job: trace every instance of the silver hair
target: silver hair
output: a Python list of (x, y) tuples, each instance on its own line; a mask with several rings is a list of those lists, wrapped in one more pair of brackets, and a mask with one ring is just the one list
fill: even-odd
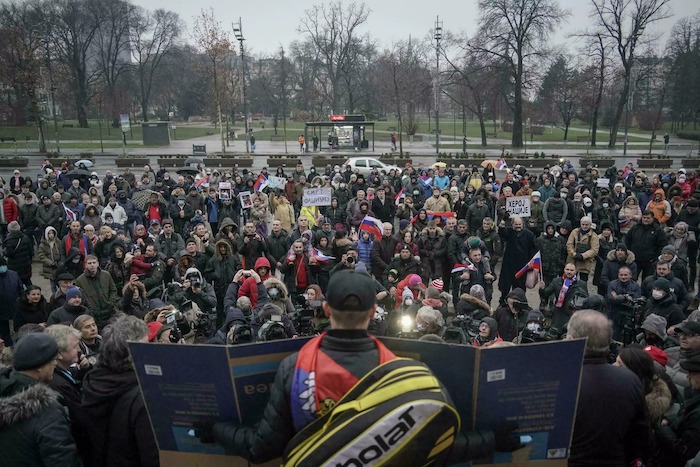
[(422, 306), (417, 312), (416, 319), (419, 315), (422, 320), (429, 324), (433, 325), (437, 328), (441, 328), (444, 327), (445, 323), (444, 319), (441, 313), (429, 306)]
[(69, 336), (72, 335), (79, 341), (81, 338), (81, 333), (76, 329), (72, 327), (66, 325), (60, 324), (56, 324), (47, 327), (44, 331), (47, 334), (51, 335), (56, 341), (60, 352), (67, 351), (69, 346)]
[(119, 316), (104, 329), (102, 336), (102, 342), (101, 353), (98, 360), (98, 365), (109, 369), (115, 372), (123, 372), (133, 369), (133, 364), (130, 357), (128, 341), (141, 341), (147, 336), (148, 328), (145, 322), (133, 316), (123, 314)]
[(251, 312), (252, 308), (252, 303), (249, 297), (245, 296), (242, 296), (237, 299), (236, 304), (236, 305), (239, 309), (245, 313)]
[(592, 223), (592, 218), (589, 216), (583, 216), (580, 220), (579, 222), (588, 221), (586, 222)]
[(567, 336), (571, 338), (587, 338), (586, 347), (586, 353), (596, 355), (607, 355), (610, 350), (610, 346), (612, 338), (612, 322), (602, 313), (598, 311), (590, 309), (583, 309), (575, 312), (571, 317), (567, 326)]

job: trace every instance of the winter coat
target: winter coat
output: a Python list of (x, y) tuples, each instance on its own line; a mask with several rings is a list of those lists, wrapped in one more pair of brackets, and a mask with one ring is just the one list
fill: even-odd
[(551, 326), (561, 331), (575, 310), (574, 307), (581, 303), (574, 303), (574, 297), (579, 301), (583, 298), (588, 296), (587, 284), (577, 278), (571, 285), (567, 291), (561, 308), (556, 307), (556, 302), (563, 286), (563, 281), (562, 277), (557, 277), (544, 288), (539, 291), (540, 297), (545, 300), (552, 298), (553, 303), (552, 305), (553, 313)]
[(101, 216), (103, 222), (104, 222), (107, 214), (111, 214), (113, 219), (113, 223), (123, 226), (127, 225), (128, 220), (128, 216), (123, 206), (119, 204), (115, 204), (114, 208), (109, 204), (106, 205), (102, 211)]
[(63, 305), (53, 310), (50, 314), (46, 322), (48, 326), (55, 324), (65, 324), (72, 325), (75, 319), (82, 314), (93, 315), (92, 311), (88, 309), (83, 305), (73, 306), (64, 301)]
[[(580, 228), (576, 228), (572, 232), (567, 242), (567, 262), (574, 262), (579, 273), (590, 273), (594, 271), (596, 259), (598, 254), (599, 244), (599, 240), (597, 235), (593, 229), (589, 229), (587, 233), (583, 233)], [(575, 260), (575, 256), (578, 252), (583, 258), (583, 260)]]
[(380, 199), (376, 197), (372, 200), (371, 209), (374, 213), (377, 218), (383, 222), (392, 222), (393, 220), (395, 209), (393, 199), (386, 195), (383, 204)]
[[(149, 310), (149, 301), (146, 295), (146, 289), (142, 283), (138, 282), (134, 284), (127, 282), (123, 287), (121, 291), (121, 299), (119, 303), (119, 310), (126, 314), (134, 316), (140, 319), (144, 319)], [(139, 296), (137, 300), (133, 299), (135, 290), (139, 290)]]
[(545, 232), (536, 239), (536, 247), (540, 252), (541, 256), (543, 277), (548, 278), (552, 278), (560, 276), (563, 272), (566, 256), (566, 240), (557, 233), (550, 237)]
[(374, 243), (370, 234), (370, 238), (366, 240), (361, 236), (357, 243), (357, 248), (360, 261), (364, 263), (368, 271), (372, 271), (372, 252)]
[(173, 232), (169, 238), (163, 232), (158, 236), (156, 242), (158, 246), (158, 252), (164, 259), (177, 258), (180, 252), (185, 249), (185, 243), (182, 237), (179, 233)]
[(63, 213), (59, 209), (54, 203), (51, 203), (47, 206), (43, 204), (37, 208), (36, 216), (37, 218), (39, 228), (45, 229), (47, 226), (51, 226), (58, 230), (60, 226), (60, 219)]
[(25, 203), (20, 207), (19, 212), (19, 222), (25, 232), (29, 231), (33, 231), (39, 227), (39, 221), (37, 215), (38, 208), (37, 204), (33, 203), (29, 204)]
[(426, 211), (441, 212), (447, 212), (451, 211), (450, 203), (448, 199), (442, 196), (434, 197), (436, 196), (432, 196), (426, 200), (423, 206)]
[[(238, 289), (238, 297), (245, 296), (249, 297), (253, 308), (257, 307), (258, 297), (257, 283), (253, 277), (247, 277)], [(270, 274), (271, 269), (269, 260), (265, 257), (261, 257), (256, 260), (255, 265), (253, 269), (257, 270), (262, 267), (267, 267), (268, 271), (267, 275), (261, 277), (261, 281), (265, 281), (271, 277)]]
[(687, 461), (692, 459), (700, 449), (700, 393), (689, 388), (684, 392), (685, 399), (682, 406), (677, 415), (668, 426), (655, 427), (656, 440), (660, 450), (660, 465), (667, 467), (684, 467)]
[(431, 237), (427, 228), (421, 232), (418, 240), (419, 254), (421, 258), (425, 263), (425, 273), (428, 278), (435, 279), (444, 277), (445, 271), (445, 258), (447, 250), (447, 243), (443, 229), (437, 227), (435, 236)]
[(457, 316), (462, 315), (468, 316), (475, 320), (480, 320), (485, 317), (492, 315), (492, 310), (489, 304), (482, 300), (467, 293), (463, 293), (455, 307), (455, 313)]
[[(688, 307), (691, 298), (688, 293), (688, 290), (685, 283), (679, 279), (671, 272), (666, 278), (670, 283), (670, 292), (675, 296), (676, 302), (680, 307), (684, 312)], [(645, 278), (641, 285), (642, 293), (645, 297), (650, 298), (652, 293), (653, 283), (659, 276), (655, 273)]]
[(624, 238), (624, 242), (630, 250), (634, 252), (636, 257), (636, 261), (642, 263), (654, 261), (660, 254), (663, 247), (667, 245), (668, 241), (667, 235), (657, 222), (653, 222), (652, 224), (647, 226), (641, 223), (633, 227)]
[[(288, 258), (285, 258), (280, 269), (280, 270), (284, 275), (284, 283), (288, 290), (295, 292), (297, 291), (297, 258), (291, 263)], [(309, 256), (302, 255), (301, 259), (303, 262), (303, 266), (299, 266), (305, 268), (307, 281), (307, 286), (316, 283), (316, 273), (318, 270), (318, 265), (309, 265)]]
[(268, 249), (268, 253), (272, 258), (275, 263), (270, 265), (276, 269), (276, 263), (279, 262), (283, 262), (292, 244), (291, 238), (287, 230), (281, 230), (278, 235), (271, 231), (267, 237)]
[(371, 271), (375, 278), (381, 278), (389, 263), (393, 259), (397, 241), (393, 236), (386, 237), (385, 235), (379, 240), (375, 240), (372, 249), (372, 263)]
[(633, 280), (638, 276), (638, 269), (635, 261), (636, 257), (634, 252), (628, 250), (627, 254), (624, 260), (621, 261), (616, 258), (616, 250), (612, 250), (608, 254), (602, 268), (600, 282), (601, 287), (607, 289), (609, 283), (618, 278), (618, 271), (623, 265), (630, 268)]
[[(241, 261), (240, 257), (237, 253), (233, 253), (229, 244), (226, 240), (219, 240), (215, 246), (215, 253), (213, 257), (209, 259), (207, 266), (204, 272), (204, 276), (207, 281), (212, 284), (217, 295), (223, 297), (236, 272), (241, 268)], [(227, 249), (227, 255), (222, 255), (219, 248), (223, 246)]]
[[(38, 255), (39, 259), (42, 264), (42, 275), (45, 279), (54, 280), (55, 276), (55, 272), (61, 260), (61, 242), (58, 238), (58, 234), (55, 228), (51, 226), (47, 226), (44, 232), (44, 237), (41, 242), (38, 249)], [(54, 240), (50, 242), (48, 239), (48, 232), (52, 229), (55, 235)]]
[(102, 328), (113, 315), (119, 299), (114, 281), (108, 273), (102, 270), (98, 270), (96, 276), (92, 277), (86, 272), (76, 279), (75, 284), (82, 290), (83, 303), (92, 311), (98, 326)]
[[(255, 235), (250, 236), (242, 235), (238, 240), (238, 251), (241, 255), (243, 259), (243, 267), (249, 269), (251, 265), (254, 265), (258, 257), (266, 256), (268, 250), (268, 246), (265, 238), (261, 236), (261, 240), (254, 239)], [(249, 236), (249, 241), (246, 243), (245, 239)]]
[(619, 211), (618, 217), (619, 223), (619, 230), (622, 235), (626, 235), (631, 229), (641, 221), (642, 212), (636, 197), (630, 196), (625, 199)]
[(563, 199), (556, 197), (552, 197), (547, 199), (544, 205), (543, 216), (545, 222), (550, 221), (554, 222), (557, 227), (568, 217), (568, 203)]
[[(671, 216), (671, 207), (670, 203), (666, 200), (666, 196), (663, 189), (659, 188), (654, 191), (654, 196), (651, 201), (647, 204), (646, 209), (652, 211), (656, 220), (659, 224), (663, 225), (670, 220)], [(655, 201), (654, 199), (656, 195), (660, 195), (660, 201)]]
[(0, 302), (3, 306), (0, 306), (0, 321), (6, 321), (11, 319), (15, 316), (18, 305), (18, 300), (22, 295), (24, 290), (24, 286), (19, 276), (15, 271), (8, 269), (8, 271), (4, 273), (0, 273)]
[(32, 270), (32, 260), (34, 252), (33, 241), (21, 231), (9, 233), (3, 242), (4, 251), (7, 258), (7, 264), (8, 268), (16, 272), (23, 281), (31, 278)]
[(502, 305), (496, 309), (493, 318), (498, 322), (498, 334), (504, 341), (511, 342), (520, 334), (527, 324), (528, 311), (520, 311), (516, 314), (513, 313), (508, 305)]
[(273, 215), (274, 219), (280, 221), (282, 225), (282, 229), (288, 232), (291, 231), (295, 223), (295, 219), (294, 210), (293, 206), (288, 202), (281, 201), (283, 202), (277, 202), (275, 209), (274, 207)]
[(70, 421), (66, 410), (58, 401), (60, 395), (46, 385), (20, 372), (8, 368), (0, 371), (0, 449), (2, 453), (3, 465), (12, 466), (60, 466), (77, 467), (82, 465), (70, 429)]
[(159, 467), (159, 452), (134, 371), (118, 373), (98, 365), (87, 374), (84, 381), (82, 406), (85, 414), (86, 426), (94, 451), (93, 465), (104, 467), (125, 467), (129, 466)]
[(654, 299), (648, 299), (647, 306), (642, 317), (645, 319), (651, 314), (655, 314), (666, 319), (668, 328), (669, 327), (676, 325), (682, 322), (686, 317), (679, 306), (676, 302), (673, 294), (665, 296), (660, 302)]
[(529, 262), (536, 253), (535, 240), (534, 235), (531, 231), (524, 229), (518, 233), (512, 228), (499, 228), (498, 232), (504, 244), (504, 258), (501, 271), (501, 278), (506, 277), (513, 277), (523, 266)]
[(45, 298), (42, 295), (39, 302), (35, 304), (30, 304), (28, 301), (26, 295), (20, 298), (17, 311), (13, 320), (13, 325), (15, 332), (23, 325), (29, 323), (37, 324), (46, 323), (50, 312), (49, 305)]

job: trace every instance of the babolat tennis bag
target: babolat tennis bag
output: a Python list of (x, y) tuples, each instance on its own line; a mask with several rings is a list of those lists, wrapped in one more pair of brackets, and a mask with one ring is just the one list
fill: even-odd
[(354, 467), (387, 465), (398, 466), (421, 465), (443, 465), (447, 463), (454, 440), (460, 429), (460, 417), (438, 381), (423, 363), (408, 359), (397, 358), (379, 366), (366, 375), (351, 388), (328, 413), (305, 426), (290, 442), (283, 453), (284, 466), (313, 467), (323, 466), (342, 467)]

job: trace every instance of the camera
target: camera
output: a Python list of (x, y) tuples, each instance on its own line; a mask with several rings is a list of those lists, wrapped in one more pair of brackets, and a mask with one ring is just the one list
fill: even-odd
[(522, 330), (521, 344), (541, 342), (549, 342), (562, 340), (566, 334), (566, 329), (560, 329), (553, 327), (543, 328), (536, 330), (532, 330), (527, 327)]
[(348, 256), (346, 260), (347, 263), (350, 264), (354, 264), (355, 262), (355, 257), (353, 256)]

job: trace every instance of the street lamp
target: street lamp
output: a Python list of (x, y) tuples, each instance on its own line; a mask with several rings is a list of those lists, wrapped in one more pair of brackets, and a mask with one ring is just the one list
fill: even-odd
[(440, 98), (440, 82), (439, 75), (440, 71), (439, 67), (440, 49), (440, 41), (442, 38), (442, 26), (443, 22), (439, 20), (439, 15), (436, 18), (434, 33), (434, 38), (436, 42), (436, 79), (435, 102), (435, 122), (436, 144), (436, 154), (439, 154), (440, 138), (439, 116), (440, 108), (439, 104)]
[(249, 142), (250, 134), (249, 136), (248, 117), (248, 107), (246, 95), (247, 86), (246, 85), (246, 71), (245, 64), (244, 45), (243, 41), (245, 40), (242, 33), (242, 22), (239, 16), (239, 22), (232, 25), (235, 38), (239, 41), (242, 71), (243, 100), (244, 112), (245, 139), (246, 145), (246, 153), (250, 152)]

